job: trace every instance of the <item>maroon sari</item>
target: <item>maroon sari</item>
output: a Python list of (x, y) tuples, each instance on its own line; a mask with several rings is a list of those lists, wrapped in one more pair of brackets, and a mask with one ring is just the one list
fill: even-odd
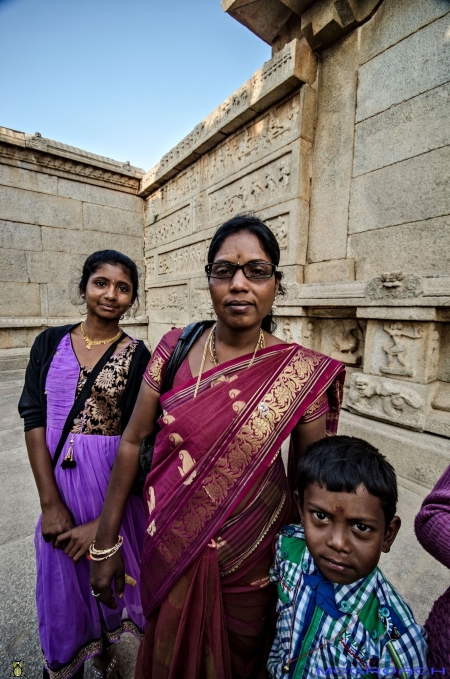
[[(279, 529), (290, 519), (291, 503), (280, 447), (304, 414), (311, 419), (326, 410), (328, 434), (336, 433), (344, 377), (343, 364), (293, 343), (259, 350), (250, 368), (250, 354), (223, 364), (203, 374), (197, 397), (193, 399), (197, 378), (192, 378), (160, 397), (163, 413), (155, 446), (152, 470), (147, 479), (144, 494), (149, 512), (141, 564), (141, 595), (147, 626), (138, 657), (136, 677), (142, 679), (227, 679), (264, 677), (266, 657), (273, 639), (272, 628), (276, 594), (269, 582), (268, 573), (273, 559), (272, 542)], [(145, 377), (150, 384), (157, 387), (170, 352), (163, 339), (155, 351)], [(175, 343), (180, 331), (172, 331), (171, 343)]]

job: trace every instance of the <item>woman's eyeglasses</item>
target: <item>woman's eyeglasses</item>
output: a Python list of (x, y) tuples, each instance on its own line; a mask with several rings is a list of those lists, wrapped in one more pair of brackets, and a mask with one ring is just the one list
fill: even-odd
[(276, 265), (263, 261), (253, 261), (242, 265), (225, 262), (217, 262), (208, 264), (204, 267), (208, 278), (232, 279), (236, 273), (236, 271), (240, 269), (248, 279), (261, 279), (270, 278), (273, 274), (276, 268)]

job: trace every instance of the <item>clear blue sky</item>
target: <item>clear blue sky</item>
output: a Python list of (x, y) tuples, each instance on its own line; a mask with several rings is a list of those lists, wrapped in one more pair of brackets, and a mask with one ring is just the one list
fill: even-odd
[(0, 0), (0, 125), (31, 133), (38, 131), (44, 136), (93, 152), (149, 169), (199, 122), (247, 79), (270, 57), (270, 47), (221, 10), (220, 0)]

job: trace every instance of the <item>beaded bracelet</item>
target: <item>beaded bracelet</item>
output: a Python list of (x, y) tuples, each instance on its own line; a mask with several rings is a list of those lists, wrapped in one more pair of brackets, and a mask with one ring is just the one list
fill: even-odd
[(89, 548), (89, 552), (91, 560), (96, 561), (101, 561), (109, 558), (115, 554), (119, 550), (123, 543), (123, 537), (119, 534), (117, 543), (113, 547), (103, 550), (99, 550), (95, 549), (95, 539), (92, 543)]

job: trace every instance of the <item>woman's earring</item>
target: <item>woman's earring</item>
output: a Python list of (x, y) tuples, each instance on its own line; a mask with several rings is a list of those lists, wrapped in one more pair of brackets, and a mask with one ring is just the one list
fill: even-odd
[(84, 300), (85, 298), (85, 294), (83, 293), (82, 292), (81, 296)]

